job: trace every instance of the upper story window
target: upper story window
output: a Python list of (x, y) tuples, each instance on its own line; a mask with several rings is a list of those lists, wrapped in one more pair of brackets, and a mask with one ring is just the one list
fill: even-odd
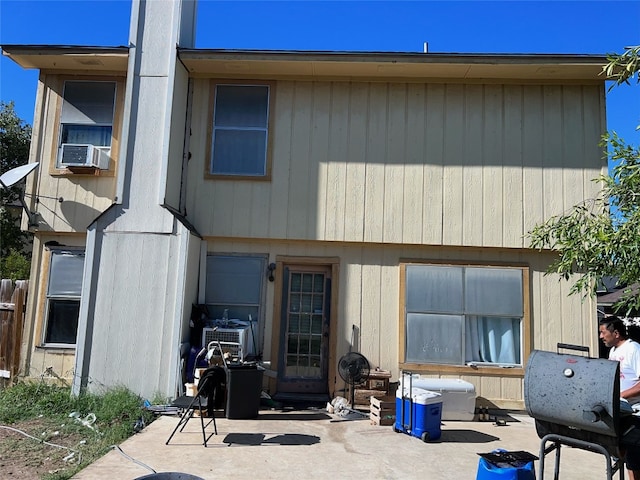
[(523, 365), (524, 335), (527, 319), (526, 308), (525, 268), (461, 265), (404, 264), (402, 269), (405, 285), (404, 306), (405, 316), (403, 320), (405, 362), (412, 364), (477, 365), (519, 367)]
[(95, 167), (101, 169), (108, 169), (111, 155), (111, 146), (113, 133), (116, 90), (116, 82), (110, 81), (87, 81), (69, 80), (64, 82), (62, 109), (61, 107), (58, 152), (56, 168), (81, 167)]
[(221, 84), (217, 83), (212, 85), (213, 93), (213, 105), (211, 147), (209, 174), (217, 176), (252, 177), (269, 177), (269, 144), (270, 85)]

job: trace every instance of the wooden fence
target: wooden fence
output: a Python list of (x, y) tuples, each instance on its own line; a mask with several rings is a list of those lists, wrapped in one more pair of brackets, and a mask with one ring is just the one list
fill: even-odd
[(25, 312), (28, 284), (28, 280), (20, 280), (15, 283), (8, 279), (2, 279), (0, 286), (0, 387), (10, 384), (13, 378), (18, 374)]

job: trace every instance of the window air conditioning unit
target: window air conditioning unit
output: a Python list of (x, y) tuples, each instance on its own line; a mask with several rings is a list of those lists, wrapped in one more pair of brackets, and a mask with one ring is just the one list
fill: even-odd
[[(207, 327), (203, 328), (202, 339), (202, 344), (204, 347), (208, 346), (210, 342), (214, 341), (239, 343), (244, 356), (243, 360), (249, 355), (255, 354), (255, 349), (252, 332), (250, 326), (240, 328), (211, 328)], [(231, 355), (238, 356), (237, 347), (230, 346)]]
[(67, 144), (62, 144), (60, 157), (59, 166), (64, 167), (93, 167), (105, 170), (109, 168), (109, 147), (98, 147), (88, 144)]

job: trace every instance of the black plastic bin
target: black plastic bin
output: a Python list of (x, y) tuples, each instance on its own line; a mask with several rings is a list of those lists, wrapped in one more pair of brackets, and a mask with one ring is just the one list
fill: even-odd
[(259, 409), (262, 389), (263, 369), (253, 365), (229, 365), (227, 368), (227, 381), (226, 388), (227, 392), (226, 411), (226, 418), (231, 419), (248, 419), (257, 417)]

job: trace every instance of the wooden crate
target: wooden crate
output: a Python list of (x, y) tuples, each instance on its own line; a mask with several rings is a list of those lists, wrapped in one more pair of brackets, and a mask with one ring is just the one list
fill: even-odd
[(379, 410), (391, 410), (395, 411), (396, 405), (396, 401), (395, 397), (389, 396), (384, 396), (382, 397), (371, 397), (370, 402), (371, 407)]
[(354, 396), (354, 401), (355, 405), (359, 406), (363, 406), (368, 408), (370, 405), (370, 399), (372, 396), (377, 397), (382, 397), (388, 394), (384, 391), (379, 390), (359, 389), (355, 389)]
[(376, 390), (383, 391), (389, 393), (389, 385), (391, 374), (389, 371), (381, 370), (374, 370), (370, 372), (370, 373), (365, 386), (363, 388), (371, 390)]
[(372, 396), (370, 400), (370, 423), (374, 425), (385, 426), (393, 425), (395, 421), (395, 412), (396, 402), (395, 397), (388, 396), (380, 397), (376, 397)]

